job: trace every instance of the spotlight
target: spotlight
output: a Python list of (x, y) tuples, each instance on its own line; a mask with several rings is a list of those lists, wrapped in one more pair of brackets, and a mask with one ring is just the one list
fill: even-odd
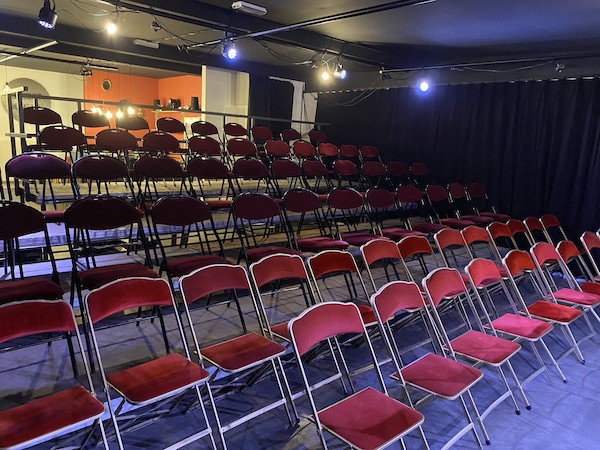
[(345, 79), (347, 75), (347, 71), (343, 67), (341, 64), (338, 64), (336, 68), (335, 68), (333, 72), (333, 76), (338, 79)]
[(50, 5), (50, 0), (44, 0), (43, 7), (39, 10), (38, 24), (43, 27), (49, 29), (54, 29), (57, 21), (57, 15), (55, 11), (55, 5), (54, 0), (52, 9)]
[(325, 81), (329, 81), (331, 76), (330, 77), (330, 73), (326, 70), (323, 70), (321, 74), (321, 78)]
[(122, 118), (124, 115), (123, 111), (120, 109), (118, 109), (115, 114), (116, 117), (118, 118)]
[(107, 109), (105, 113), (105, 117), (109, 119), (112, 118), (113, 115), (109, 109)]
[(565, 68), (565, 64), (561, 63), (556, 63), (555, 70), (556, 72), (561, 73)]
[(151, 29), (155, 32), (161, 31), (162, 27), (155, 19), (151, 24)]
[(419, 88), (421, 92), (425, 92), (428, 91), (429, 87), (429, 84), (427, 80), (422, 80), (419, 85)]
[(89, 65), (82, 65), (80, 69), (80, 76), (84, 77), (88, 77), (92, 76), (92, 71)]
[(115, 34), (117, 30), (118, 16), (119, 15), (116, 15), (110, 19), (106, 27), (106, 30), (109, 35), (111, 35)]
[(135, 109), (131, 106), (129, 106), (127, 110), (128, 115), (130, 115), (130, 116), (135, 114)]
[(230, 42), (232, 43), (224, 43), (223, 46), (222, 51), (222, 55), (226, 58), (230, 60), (235, 60), (238, 56), (234, 40)]

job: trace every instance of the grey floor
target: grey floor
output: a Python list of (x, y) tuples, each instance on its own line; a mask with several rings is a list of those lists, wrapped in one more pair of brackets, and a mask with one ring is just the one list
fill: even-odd
[[(504, 401), (486, 417), (485, 423), (491, 438), (491, 449), (600, 449), (600, 342), (597, 336), (580, 345), (587, 362), (583, 366), (571, 353), (560, 362), (569, 383), (562, 383), (550, 367), (551, 384), (545, 375), (540, 375), (527, 384), (525, 391), (532, 405), (531, 411), (526, 409), (520, 397), (515, 393), (521, 412), (518, 416), (509, 400)], [(50, 346), (42, 344), (0, 353), (0, 409), (23, 403), (27, 398), (42, 396), (52, 391), (58, 377), (60, 388), (73, 383), (65, 340), (57, 340)], [(307, 419), (310, 407), (303, 395), (295, 402), (301, 418), (298, 424), (290, 425), (282, 406), (226, 433), (226, 441), (229, 449), (311, 449), (321, 447), (314, 424)], [(139, 326), (125, 324), (100, 331), (98, 335), (105, 366), (109, 372), (165, 353), (157, 323), (145, 321)], [(137, 429), (124, 434), (125, 447), (132, 449), (162, 449), (198, 429), (199, 410), (195, 407), (185, 414), (180, 413), (191, 399), (187, 398), (166, 418), (140, 425)], [(451, 435), (464, 426), (464, 420), (458, 403), (435, 399), (418, 407), (425, 417), (424, 430), (432, 449), (440, 449)], [(217, 407), (225, 422), (275, 398), (277, 391), (274, 378), (268, 373), (249, 388), (218, 396)], [(202, 347), (242, 332), (235, 308), (223, 305), (194, 311), (193, 316)], [(293, 317), (305, 308), (300, 289), (290, 289), (273, 296), (267, 295), (263, 299), (270, 318), (275, 322)], [(473, 388), (474, 399), (483, 411), (501, 391), (497, 371), (484, 368), (484, 379)], [(519, 379), (524, 379), (537, 368), (530, 349), (525, 345), (513, 359)], [(413, 323), (397, 330), (398, 341), (407, 347), (425, 335), (421, 324)], [(348, 294), (341, 278), (330, 278), (324, 290), (329, 299), (347, 300)], [(285, 369), (294, 393), (300, 391), (300, 375), (293, 357), (289, 354), (284, 357)], [(363, 367), (369, 359), (364, 346), (346, 348), (351, 369)], [(172, 311), (167, 311), (166, 320), (171, 345), (175, 351), (182, 351), (183, 345), (178, 336)], [(318, 402), (342, 398), (340, 384), (333, 383), (317, 391)], [(565, 337), (556, 329), (546, 338), (553, 354), (558, 355), (565, 349)], [(389, 376), (393, 369), (388, 363), (382, 367), (390, 394), (401, 400), (405, 399), (403, 392)], [(249, 328), (257, 332), (258, 326), (249, 298), (242, 298), (244, 312)], [(373, 369), (357, 374), (357, 387), (365, 385), (378, 386)], [(325, 374), (330, 366), (326, 357), (316, 359), (309, 364), (315, 374)], [(457, 449), (477, 449), (471, 434), (467, 434), (453, 446)], [(423, 448), (418, 433), (413, 432), (405, 440), (406, 448)], [(407, 363), (429, 349), (422, 347), (402, 355)], [(386, 355), (382, 341), (376, 338), (374, 343), (378, 357), (382, 360)], [(587, 331), (582, 320), (574, 327), (575, 337), (582, 337)], [(385, 282), (383, 269), (376, 268), (376, 282), (380, 285)], [(329, 435), (330, 448), (345, 448), (339, 441)], [(189, 448), (208, 448), (209, 442), (205, 440), (191, 444)], [(499, 294), (493, 298), (502, 309), (507, 306), (506, 300)], [(101, 391), (97, 372), (94, 376), (96, 390)], [(416, 275), (420, 273), (417, 264), (410, 265)], [(53, 444), (44, 444), (35, 448), (51, 448)], [(415, 401), (420, 395), (411, 391)], [(374, 289), (367, 283), (369, 294)], [(110, 448), (117, 448), (113, 440)], [(229, 381), (221, 378), (217, 383)]]

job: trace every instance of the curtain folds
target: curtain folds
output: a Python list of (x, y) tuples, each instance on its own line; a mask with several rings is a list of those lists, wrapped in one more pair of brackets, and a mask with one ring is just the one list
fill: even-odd
[(600, 79), (577, 79), (572, 80), (493, 83), (433, 87), (428, 93), (422, 94), (407, 88), (378, 91), (356, 106), (346, 107), (335, 105), (353, 100), (357, 93), (320, 94), (316, 121), (331, 123), (325, 130), (332, 143), (372, 144), (379, 148), (385, 160), (422, 161), (430, 167), (434, 179), (442, 183), (479, 181), (486, 185), (491, 198), (500, 211), (518, 218), (549, 213), (556, 214), (573, 240), (584, 230), (597, 230), (600, 226), (600, 210), (598, 190), (600, 183)]

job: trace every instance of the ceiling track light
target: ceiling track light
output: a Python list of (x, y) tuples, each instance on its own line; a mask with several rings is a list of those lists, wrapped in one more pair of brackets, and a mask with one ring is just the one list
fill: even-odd
[(248, 2), (242, 1), (236, 1), (231, 4), (231, 8), (236, 11), (238, 11), (253, 15), (260, 16), (266, 15), (267, 9), (261, 6), (253, 4)]
[(118, 11), (116, 11), (110, 16), (109, 21), (106, 26), (106, 30), (109, 35), (111, 35), (115, 34), (118, 28), (118, 15), (119, 15)]
[(55, 11), (55, 5), (54, 0), (52, 2), (52, 8), (50, 5), (50, 0), (44, 0), (43, 5), (39, 12), (38, 20), (38, 24), (43, 27), (47, 29), (54, 29), (58, 18), (57, 14)]
[(333, 72), (333, 76), (338, 79), (345, 79), (347, 75), (347, 71), (343, 67), (341, 63), (337, 63), (337, 64)]
[(134, 39), (133, 42), (136, 45), (153, 49), (158, 49), (160, 45), (158, 42), (143, 40), (145, 39)]
[(235, 41), (224, 41), (222, 49), (222, 54), (226, 59), (233, 60), (237, 58), (238, 54), (235, 44)]

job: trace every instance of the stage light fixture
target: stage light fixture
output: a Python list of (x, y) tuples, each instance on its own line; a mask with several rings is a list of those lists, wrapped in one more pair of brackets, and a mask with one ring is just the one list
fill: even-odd
[(105, 115), (106, 118), (111, 119), (113, 115), (109, 109), (107, 107), (107, 109), (104, 115)]
[(343, 68), (342, 64), (338, 63), (336, 67), (333, 72), (333, 76), (338, 79), (345, 79), (347, 75), (347, 73), (346, 69)]
[(129, 106), (127, 110), (128, 115), (134, 115), (136, 111), (135, 110), (132, 106)]
[(38, 24), (43, 27), (49, 29), (54, 29), (58, 18), (57, 14), (55, 11), (55, 5), (54, 0), (52, 8), (50, 5), (50, 0), (44, 0), (43, 5), (39, 12), (38, 20)]
[(427, 80), (421, 80), (419, 84), (419, 89), (421, 92), (425, 92), (429, 90), (429, 84)]
[(112, 35), (116, 33), (118, 26), (117, 27), (118, 21), (118, 14), (110, 18), (110, 19), (106, 27), (106, 30), (109, 35)]
[(326, 69), (321, 72), (321, 78), (325, 81), (329, 81), (331, 77), (330, 73), (329, 73)]
[(236, 59), (238, 55), (234, 40), (230, 42), (224, 42), (223, 44), (222, 51), (222, 55), (227, 59), (232, 60)]
[(253, 4), (248, 2), (242, 1), (236, 1), (231, 4), (231, 8), (234, 10), (257, 16), (262, 16), (267, 13), (267, 9), (261, 6)]

